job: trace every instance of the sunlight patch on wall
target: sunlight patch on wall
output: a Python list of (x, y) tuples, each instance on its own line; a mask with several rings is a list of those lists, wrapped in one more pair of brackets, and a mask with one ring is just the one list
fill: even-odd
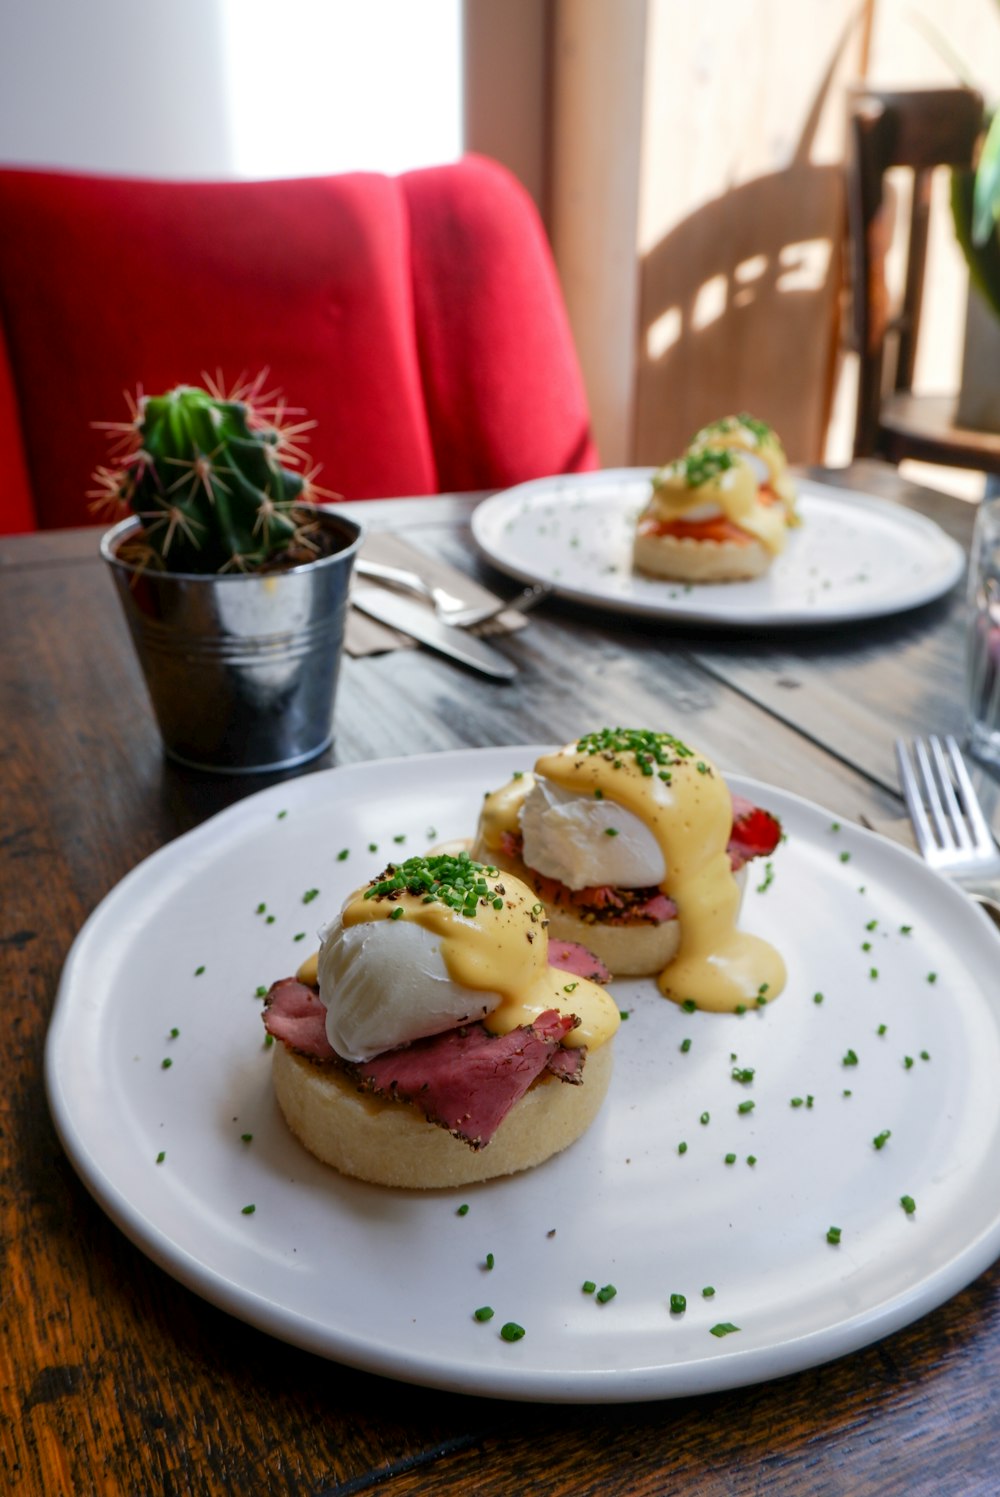
[(681, 310), (675, 306), (668, 309), (653, 321), (646, 332), (646, 352), (649, 359), (654, 361), (663, 358), (670, 348), (674, 346), (681, 336), (682, 324)]
[(826, 283), (833, 246), (824, 238), (785, 245), (779, 253), (779, 263), (783, 268), (776, 281), (776, 290), (782, 293), (818, 291)]
[(721, 317), (726, 309), (728, 289), (728, 278), (720, 273), (704, 283), (699, 287), (694, 300), (691, 318), (691, 325), (694, 331), (702, 330)]

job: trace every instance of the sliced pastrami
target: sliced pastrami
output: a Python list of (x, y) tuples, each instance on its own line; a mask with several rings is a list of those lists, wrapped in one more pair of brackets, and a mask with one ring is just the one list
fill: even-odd
[(530, 1024), (503, 1035), (491, 1035), (481, 1024), (469, 1025), (374, 1058), (353, 1068), (363, 1085), (380, 1096), (413, 1102), (429, 1118), (477, 1150), (487, 1144), (505, 1117), (547, 1067), (565, 1035), (578, 1023), (576, 1017), (548, 1009)]
[(548, 962), (550, 966), (566, 971), (575, 976), (604, 984), (611, 980), (611, 972), (596, 956), (580, 943), (562, 940), (550, 939), (548, 950)]
[(314, 1061), (333, 1065), (356, 1078), (360, 1088), (417, 1106), (429, 1120), (444, 1127), (476, 1148), (484, 1147), (512, 1107), (546, 1068), (562, 1081), (580, 1083), (586, 1055), (585, 1048), (564, 1049), (562, 1039), (579, 1023), (575, 1016), (547, 1010), (532, 1023), (502, 1036), (491, 1035), (479, 1022), (421, 1040), (357, 1064), (342, 1059), (328, 1044), (325, 1027), (326, 1010), (315, 989), (289, 977), (273, 984), (267, 996), (263, 1016), (266, 1030), (290, 1049)]
[(326, 1010), (317, 991), (293, 978), (276, 981), (267, 994), (263, 1016), (265, 1027), (270, 1034), (298, 1053), (317, 1060), (330, 1061), (336, 1057), (328, 1041), (325, 1028)]

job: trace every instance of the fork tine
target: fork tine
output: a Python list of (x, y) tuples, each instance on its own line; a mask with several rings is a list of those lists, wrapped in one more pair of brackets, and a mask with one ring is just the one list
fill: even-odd
[(928, 746), (933, 759), (936, 772), (936, 782), (939, 786), (954, 845), (965, 851), (973, 851), (973, 842), (963, 810), (956, 795), (949, 763), (945, 756), (940, 739), (935, 735), (931, 735), (928, 740)]
[(937, 833), (937, 845), (948, 851), (954, 850), (955, 841), (946, 816), (937, 777), (933, 767), (926, 743), (918, 738), (913, 745), (921, 777), (921, 788)]
[(947, 735), (945, 741), (968, 821), (971, 826), (974, 843), (980, 849), (993, 852), (995, 848), (994, 838), (971, 780), (959, 746), (953, 735)]
[(924, 857), (929, 859), (938, 848), (924, 805), (919, 783), (907, 745), (901, 740), (896, 740), (895, 749), (901, 785), (919, 849)]

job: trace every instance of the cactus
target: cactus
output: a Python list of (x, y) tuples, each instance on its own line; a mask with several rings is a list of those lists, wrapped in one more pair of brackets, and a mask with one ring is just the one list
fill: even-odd
[(289, 413), (281, 402), (265, 408), (261, 377), (224, 395), (220, 382), (206, 379), (207, 388), (181, 385), (161, 395), (133, 401), (131, 422), (99, 423), (111, 434), (113, 467), (99, 467), (93, 476), (98, 487), (89, 493), (105, 515), (132, 512), (142, 520), (142, 538), (129, 554), (171, 572), (202, 573), (260, 570), (280, 558), (294, 545), (308, 544), (294, 506), (324, 493), (313, 485), (314, 473), (299, 473), (287, 464), (299, 463), (304, 455), (299, 445), (307, 423), (283, 427), (281, 419)]

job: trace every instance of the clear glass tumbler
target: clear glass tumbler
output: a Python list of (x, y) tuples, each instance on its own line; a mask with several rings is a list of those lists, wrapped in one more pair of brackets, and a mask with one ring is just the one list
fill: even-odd
[(994, 764), (1000, 764), (1000, 496), (991, 497), (988, 493), (977, 510), (969, 567), (967, 595), (967, 710), (966, 733), (968, 745), (974, 756)]

